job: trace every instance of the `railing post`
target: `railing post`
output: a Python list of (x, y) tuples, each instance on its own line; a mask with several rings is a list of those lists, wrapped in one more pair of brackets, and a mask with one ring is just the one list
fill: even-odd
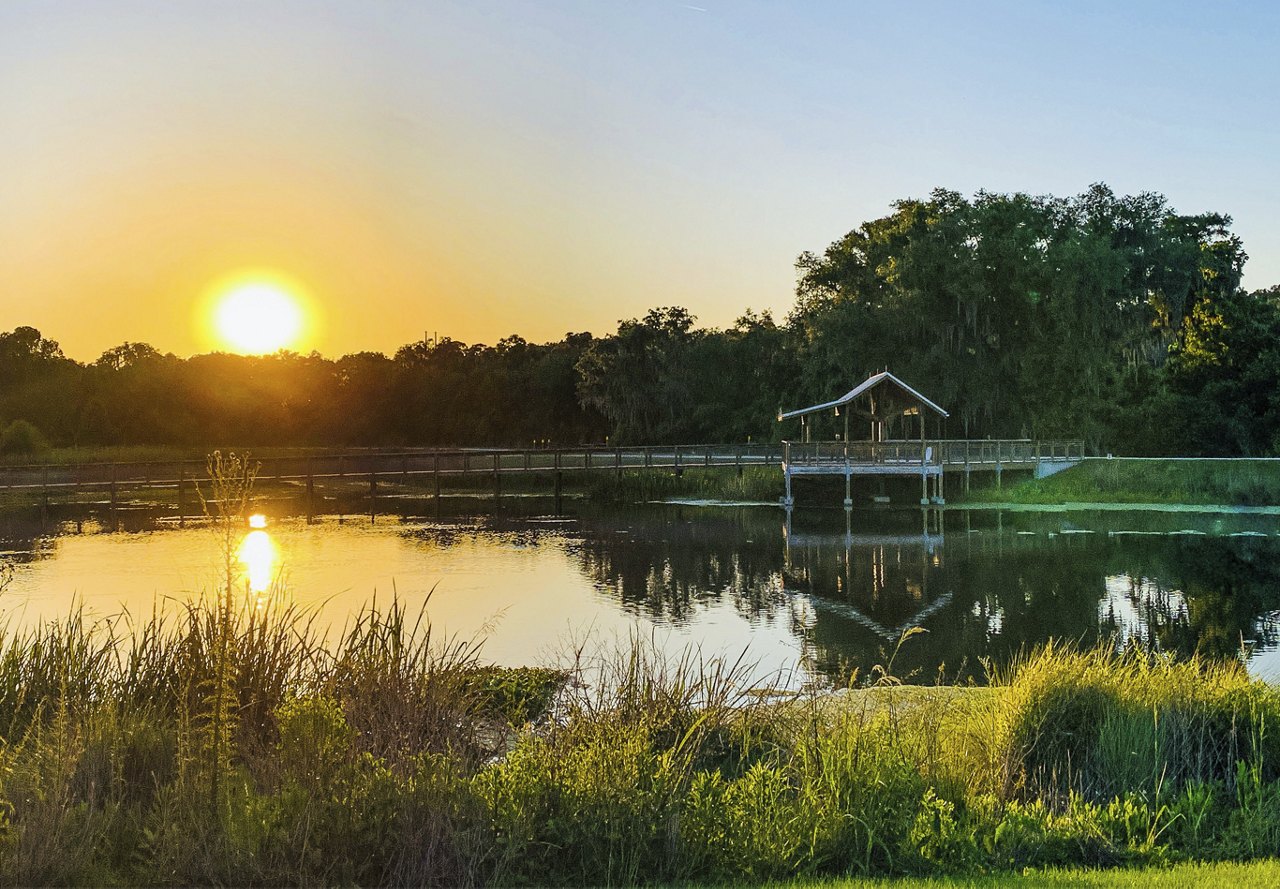
[(562, 458), (561, 451), (557, 449), (554, 455), (554, 490), (555, 510), (558, 515), (562, 510)]

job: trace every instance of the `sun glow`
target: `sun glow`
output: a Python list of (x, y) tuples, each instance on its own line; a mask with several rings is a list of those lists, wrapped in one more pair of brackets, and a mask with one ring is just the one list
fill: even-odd
[(284, 285), (264, 280), (254, 280), (238, 283), (224, 290), (217, 296), (213, 312), (213, 329), (220, 343), (234, 351), (244, 354), (265, 354), (296, 345), (303, 332), (305, 316), (300, 299)]
[(237, 552), (238, 560), (243, 566), (244, 578), (251, 593), (261, 595), (269, 590), (276, 576), (277, 549), (267, 531), (259, 529), (249, 531), (243, 539)]

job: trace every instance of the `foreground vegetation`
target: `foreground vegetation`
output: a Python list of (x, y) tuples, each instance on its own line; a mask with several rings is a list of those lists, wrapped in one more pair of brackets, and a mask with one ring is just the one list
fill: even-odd
[(998, 488), (991, 484), (973, 488), (963, 499), (967, 501), (1033, 504), (1084, 503), (1138, 503), (1273, 506), (1280, 503), (1280, 461), (1254, 460), (1117, 460), (1091, 460), (1043, 479), (1030, 479)]
[(599, 660), (580, 657), (568, 672), (485, 669), (474, 646), (441, 640), (397, 605), (365, 613), (337, 639), (326, 642), (298, 612), (251, 603), (242, 608), (194, 607), (178, 619), (90, 624), (80, 615), (0, 639), (0, 878), (10, 883), (301, 884), (593, 884), (659, 881), (758, 882), (802, 876), (1017, 873), (1027, 868), (1168, 864), (1183, 859), (1252, 859), (1280, 853), (1280, 692), (1248, 678), (1238, 665), (1047, 648), (993, 676), (991, 689), (942, 693), (897, 686), (881, 675), (870, 689), (839, 695), (760, 695), (740, 665), (660, 658), (641, 643)]

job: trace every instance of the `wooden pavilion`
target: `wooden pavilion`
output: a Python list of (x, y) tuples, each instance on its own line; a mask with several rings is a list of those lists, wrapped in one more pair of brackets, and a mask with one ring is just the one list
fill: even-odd
[[(942, 503), (942, 459), (926, 441), (927, 418), (931, 415), (940, 422), (949, 416), (947, 410), (886, 370), (870, 377), (839, 398), (812, 406), (778, 413), (779, 421), (799, 419), (803, 428), (801, 442), (785, 442), (783, 467), (786, 484), (785, 506), (792, 506), (791, 481), (793, 475), (844, 475), (846, 484), (845, 506), (851, 506), (851, 478), (856, 475), (920, 475), (922, 482), (922, 506), (930, 503), (929, 482), (934, 481), (933, 502)], [(814, 421), (828, 412), (843, 420), (843, 434), (834, 441), (814, 442), (811, 437)], [(870, 438), (855, 442), (850, 440), (851, 418), (870, 424)], [(918, 430), (918, 445), (912, 440)]]

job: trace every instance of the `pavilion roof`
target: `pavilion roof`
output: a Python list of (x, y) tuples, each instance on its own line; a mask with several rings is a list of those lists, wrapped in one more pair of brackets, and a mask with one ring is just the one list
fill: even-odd
[(886, 370), (870, 377), (840, 398), (817, 405), (780, 413), (777, 419), (784, 420), (843, 406), (881, 386), (890, 386), (906, 397), (922, 407), (927, 407), (943, 418), (949, 417), (948, 412), (931, 400)]

